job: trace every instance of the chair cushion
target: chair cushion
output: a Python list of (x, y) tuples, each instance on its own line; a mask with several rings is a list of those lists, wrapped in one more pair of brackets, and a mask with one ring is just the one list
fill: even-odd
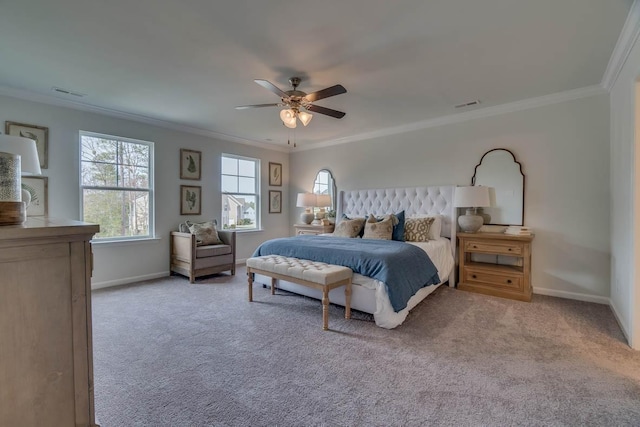
[(196, 258), (204, 258), (218, 256), (227, 254), (231, 254), (232, 250), (230, 245), (207, 245), (203, 246), (196, 246)]

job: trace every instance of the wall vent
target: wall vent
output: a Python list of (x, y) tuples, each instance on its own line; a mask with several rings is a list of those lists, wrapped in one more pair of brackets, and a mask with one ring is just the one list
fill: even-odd
[(69, 90), (57, 87), (53, 87), (52, 90), (59, 93), (67, 95), (69, 95), (77, 97), (83, 97), (87, 95), (82, 93), (76, 92)]
[(480, 100), (476, 100), (472, 101), (456, 105), (455, 104), (455, 108), (460, 108), (472, 106), (478, 105), (480, 104)]

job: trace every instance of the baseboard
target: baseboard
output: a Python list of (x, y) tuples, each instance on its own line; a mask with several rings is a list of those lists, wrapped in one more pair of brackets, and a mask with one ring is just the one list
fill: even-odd
[(236, 259), (236, 265), (246, 265), (246, 260), (248, 259)]
[(622, 332), (626, 339), (627, 343), (631, 343), (630, 336), (630, 335), (626, 328), (621, 316), (620, 315), (613, 301), (611, 300), (609, 304), (610, 307), (619, 326)]
[(138, 276), (124, 278), (115, 280), (100, 282), (92, 282), (91, 289), (98, 289), (129, 284), (142, 281), (166, 277), (170, 275), (170, 271), (161, 272)]
[(570, 292), (538, 287), (533, 287), (533, 293), (543, 295), (589, 302), (610, 305), (610, 299), (607, 297), (580, 293)]

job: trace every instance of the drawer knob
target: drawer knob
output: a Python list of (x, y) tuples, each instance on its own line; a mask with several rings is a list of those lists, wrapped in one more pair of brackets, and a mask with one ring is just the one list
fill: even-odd
[(471, 276), (473, 277), (471, 278), (476, 279), (476, 275), (475, 274)]
[(509, 284), (513, 283), (512, 282), (511, 279), (508, 279), (507, 282)]
[(474, 250), (476, 248), (478, 247), (475, 245), (473, 245)]
[(508, 251), (512, 251), (512, 248), (508, 248)]

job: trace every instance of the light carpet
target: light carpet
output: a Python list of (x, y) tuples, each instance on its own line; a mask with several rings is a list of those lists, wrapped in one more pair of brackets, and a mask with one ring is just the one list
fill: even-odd
[(403, 325), (391, 331), (377, 327), (370, 315), (354, 311), (352, 320), (345, 320), (343, 307), (330, 306), (329, 331), (322, 331), (321, 302), (280, 291), (274, 296), (260, 285), (254, 285), (254, 303), (248, 303), (245, 269), (239, 268), (235, 277), (216, 275), (191, 284), (183, 277), (171, 277), (93, 292), (93, 325), (96, 416), (102, 427), (141, 426), (452, 426), (636, 426), (640, 425), (640, 353), (629, 349), (608, 306), (536, 295), (527, 303), (469, 293), (442, 286), (413, 310)]

